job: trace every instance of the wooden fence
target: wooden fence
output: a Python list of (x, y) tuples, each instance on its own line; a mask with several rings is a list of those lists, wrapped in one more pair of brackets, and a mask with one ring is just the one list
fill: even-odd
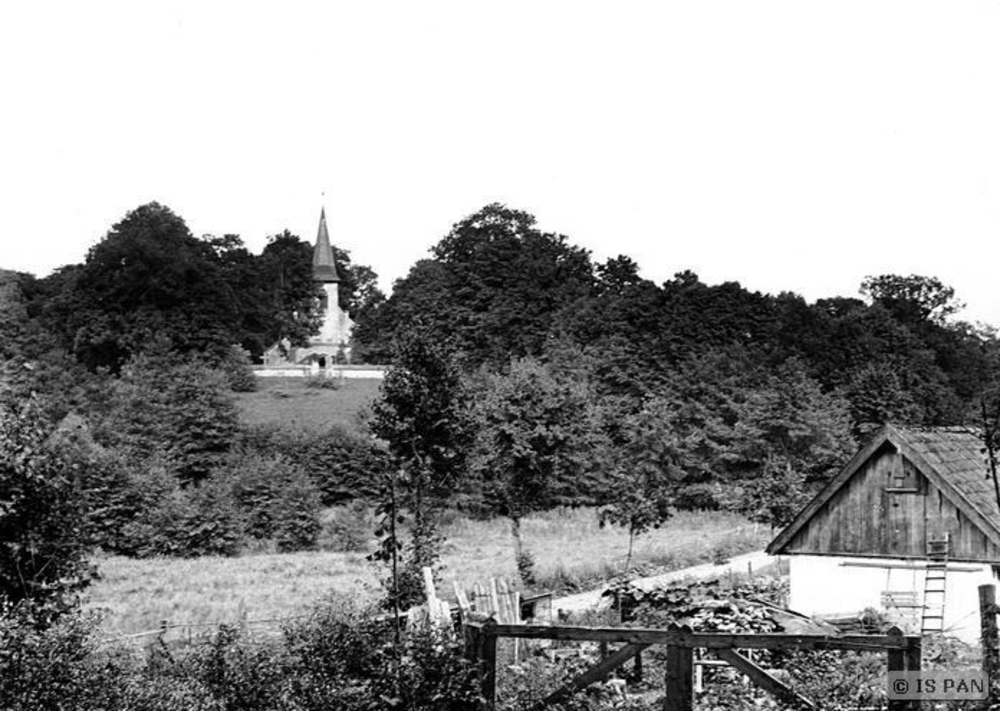
[[(886, 652), (889, 671), (913, 671), (921, 668), (921, 641), (918, 635), (905, 635), (897, 628), (892, 628), (887, 635), (803, 635), (779, 633), (740, 633), (694, 632), (690, 628), (673, 625), (666, 629), (630, 628), (609, 628), (499, 624), (491, 619), (483, 621), (467, 620), (463, 623), (467, 655), (478, 664), (482, 691), (487, 709), (492, 710), (496, 703), (497, 640), (501, 638), (597, 642), (602, 645), (616, 644), (621, 645), (591, 668), (538, 702), (533, 708), (541, 709), (601, 679), (651, 645), (666, 645), (667, 666), (664, 711), (690, 711), (693, 706), (693, 666), (695, 648), (708, 650), (743, 673), (756, 685), (785, 701), (803, 708), (815, 708), (815, 705), (739, 652), (744, 649), (878, 651)], [(915, 711), (920, 708), (917, 702), (889, 700), (889, 711)]]

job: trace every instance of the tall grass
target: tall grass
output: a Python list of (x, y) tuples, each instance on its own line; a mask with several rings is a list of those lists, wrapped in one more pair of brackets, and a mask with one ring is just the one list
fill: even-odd
[[(238, 621), (242, 613), (251, 620), (287, 617), (302, 613), (312, 602), (335, 590), (367, 601), (381, 595), (379, 581), (386, 571), (367, 562), (364, 555), (374, 544), (374, 540), (358, 541), (360, 550), (349, 552), (262, 553), (233, 558), (160, 559), (138, 560), (112, 556), (96, 559), (102, 577), (89, 591), (86, 606), (106, 610), (105, 631), (110, 635), (124, 635), (157, 628), (162, 620), (190, 624)], [(599, 585), (600, 581), (621, 573), (627, 547), (627, 531), (611, 527), (600, 528), (595, 509), (561, 509), (526, 518), (521, 528), (528, 548), (535, 558), (539, 580), (543, 588), (563, 591)], [(632, 565), (636, 571), (671, 570), (762, 547), (771, 534), (734, 514), (680, 512), (663, 527), (638, 539)], [(517, 579), (506, 519), (476, 520), (450, 514), (443, 529), (446, 540), (443, 553), (443, 596), (451, 597), (453, 580), (466, 588), (495, 576)]]

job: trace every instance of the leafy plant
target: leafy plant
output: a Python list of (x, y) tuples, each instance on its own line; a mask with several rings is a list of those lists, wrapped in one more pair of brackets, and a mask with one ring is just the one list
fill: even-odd
[(48, 441), (52, 426), (44, 420), (35, 401), (30, 399), (19, 405), (10, 406), (0, 403), (0, 603), (31, 602), (42, 623), (61, 614), (73, 605), (75, 594), (89, 583), (91, 572), (85, 560), (87, 539), (85, 499), (81, 485), (78, 464), (59, 454)]

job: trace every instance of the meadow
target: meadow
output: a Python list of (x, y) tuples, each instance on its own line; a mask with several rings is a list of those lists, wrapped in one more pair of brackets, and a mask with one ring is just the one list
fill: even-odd
[[(140, 560), (111, 556), (95, 559), (101, 577), (87, 592), (85, 607), (104, 612), (103, 630), (110, 638), (154, 629), (165, 619), (171, 624), (201, 626), (238, 621), (243, 613), (250, 620), (272, 621), (304, 613), (312, 603), (331, 594), (349, 595), (364, 600), (376, 600), (382, 594), (379, 581), (386, 576), (386, 570), (366, 561), (365, 554), (375, 545), (371, 538), (356, 538), (364, 521), (352, 520), (351, 551), (325, 550), (283, 554), (260, 552), (232, 558), (206, 557), (187, 559), (165, 558)], [(600, 586), (600, 581), (621, 573), (627, 546), (627, 532), (617, 527), (600, 527), (595, 509), (561, 509), (529, 517), (522, 526), (526, 544), (535, 557), (540, 588), (560, 592)], [(767, 527), (757, 527), (739, 516), (721, 512), (680, 512), (663, 527), (637, 539), (632, 572), (648, 573), (673, 570), (762, 548), (772, 534)], [(453, 580), (466, 587), (495, 575), (517, 580), (507, 522), (503, 519), (482, 521), (451, 513), (446, 517), (441, 592), (450, 597)], [(341, 509), (327, 511), (325, 517), (329, 532), (324, 539), (326, 547), (345, 547), (337, 539), (338, 520), (358, 514)]]
[(273, 425), (293, 430), (322, 431), (333, 425), (339, 425), (352, 432), (367, 437), (368, 433), (364, 423), (370, 412), (371, 405), (378, 393), (382, 381), (375, 379), (340, 379), (334, 388), (309, 387), (307, 378), (282, 378), (257, 378), (257, 391), (245, 393), (236, 393), (236, 402), (241, 423), (252, 426)]

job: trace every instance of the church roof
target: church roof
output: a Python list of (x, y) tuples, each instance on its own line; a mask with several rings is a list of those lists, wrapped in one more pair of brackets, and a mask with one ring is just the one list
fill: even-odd
[(328, 283), (341, 281), (337, 268), (335, 256), (331, 245), (327, 228), (324, 208), (321, 213), (317, 239), (314, 249), (313, 262), (313, 278), (317, 281)]

